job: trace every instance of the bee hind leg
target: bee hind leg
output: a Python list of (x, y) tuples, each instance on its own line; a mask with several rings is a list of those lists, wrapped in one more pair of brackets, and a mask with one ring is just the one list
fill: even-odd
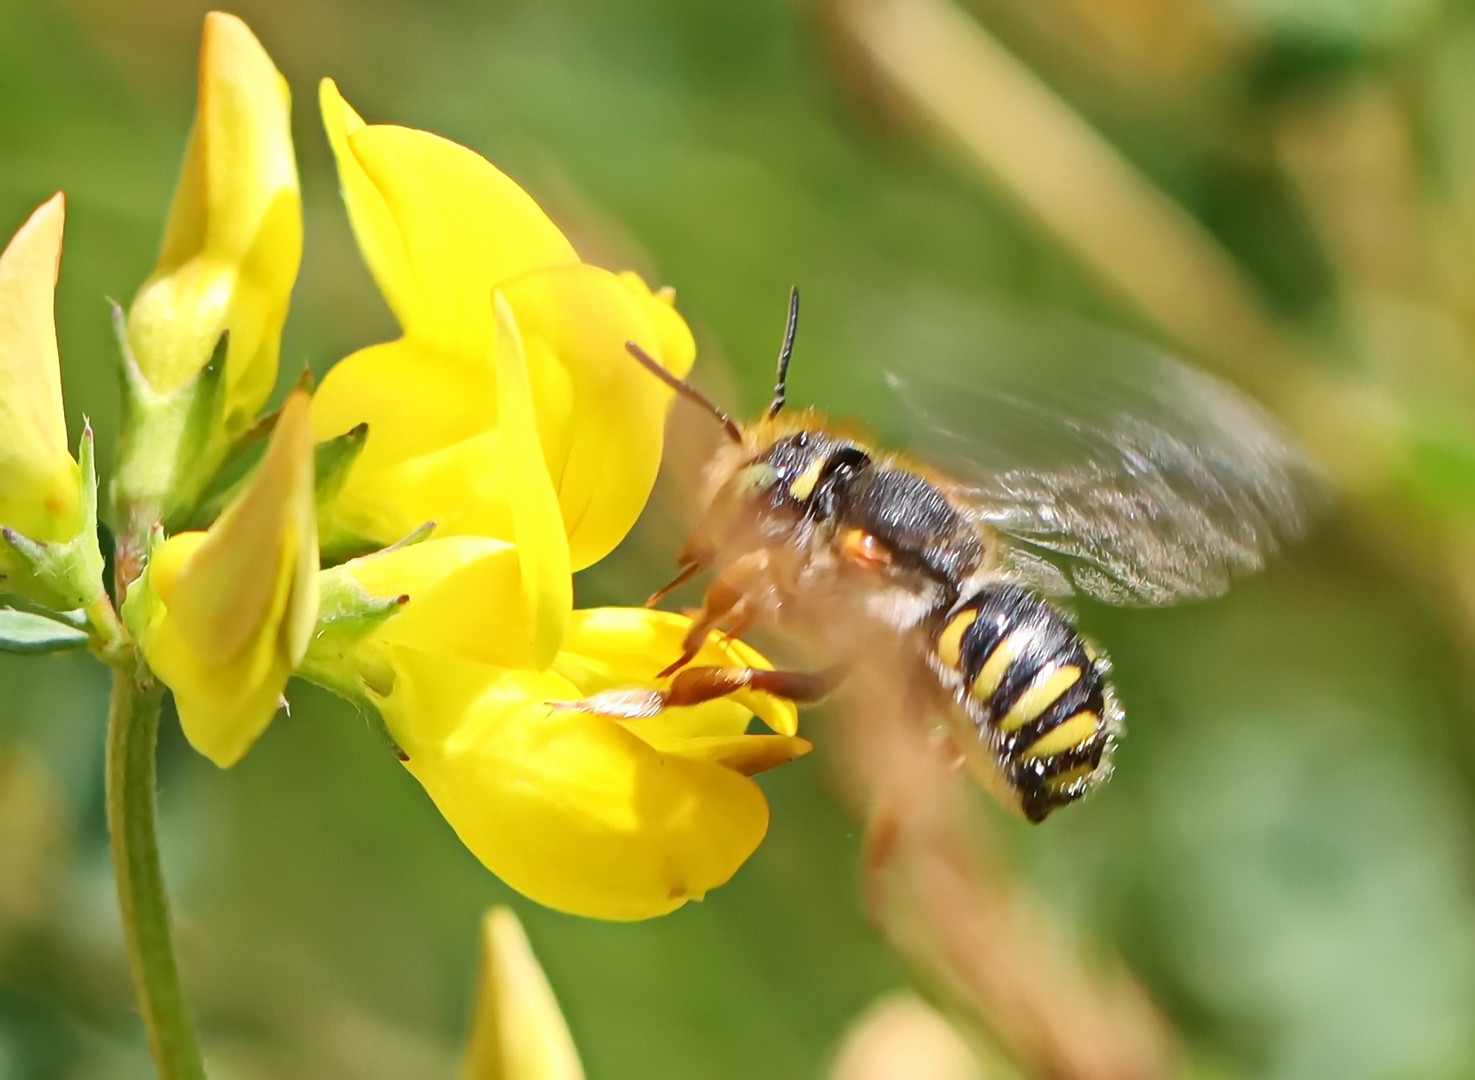
[(697, 705), (724, 697), (745, 689), (754, 690), (797, 703), (813, 703), (829, 695), (844, 675), (837, 667), (815, 672), (734, 667), (695, 667), (680, 671), (665, 690), (641, 687), (621, 688), (601, 692), (577, 701), (548, 703), (553, 707), (587, 712), (619, 719), (641, 719), (657, 715), (666, 708)]

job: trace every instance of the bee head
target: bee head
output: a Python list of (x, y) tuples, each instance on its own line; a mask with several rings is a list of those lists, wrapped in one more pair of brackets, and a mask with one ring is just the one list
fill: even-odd
[(731, 499), (755, 502), (768, 511), (784, 511), (810, 522), (821, 522), (833, 517), (845, 491), (857, 475), (869, 467), (872, 458), (861, 447), (817, 429), (802, 429), (778, 438), (739, 469), (727, 486)]

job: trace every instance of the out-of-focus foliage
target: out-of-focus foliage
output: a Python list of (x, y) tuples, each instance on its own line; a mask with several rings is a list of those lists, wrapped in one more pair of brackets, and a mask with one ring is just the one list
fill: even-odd
[[(1244, 267), (1278, 326), (1316, 344), (1320, 360), (1247, 357), (1245, 381), (1263, 393), (1296, 361), (1353, 377), (1407, 445), (1395, 455), (1325, 461), (1339, 478), (1390, 470), (1394, 478), (1225, 600), (1159, 613), (1082, 608), (1082, 625), (1111, 649), (1130, 722), (1115, 778), (1100, 797), (1035, 829), (1007, 826), (1010, 850), (1073, 938), (1123, 955), (1173, 1024), (1189, 1065), (1211, 1076), (1460, 1077), (1475, 1071), (1475, 892), (1470, 855), (1475, 807), (1475, 697), (1471, 653), (1475, 464), (1469, 394), (1475, 251), (1475, 20), (1454, 4), (1245, 0), (978, 0), (968, 10)], [(307, 231), (303, 269), (283, 345), (281, 387), (394, 330), (356, 254), (311, 102), (318, 77), (332, 75), (366, 117), (436, 130), (490, 155), (547, 207), (586, 260), (674, 283), (699, 339), (698, 381), (741, 410), (763, 402), (789, 284), (807, 297), (790, 396), (889, 429), (884, 369), (927, 360), (925, 346), (1000, 298), (1156, 331), (1104, 278), (948, 150), (935, 150), (861, 78), (821, 12), (781, 2), (443, 3), (251, 0), (239, 7), (292, 85)], [(857, 890), (859, 833), (829, 795), (825, 760), (845, 718), (810, 727), (818, 753), (765, 779), (774, 817), (768, 840), (729, 888), (664, 920), (627, 928), (556, 916), (513, 897), (471, 858), (363, 721), (326, 695), (293, 683), (292, 705), (239, 767), (223, 775), (191, 753), (168, 717), (160, 773), (165, 855), (185, 973), (216, 1075), (355, 1077), (453, 1076), (470, 1009), (478, 917), (494, 901), (516, 906), (551, 978), (592, 1077), (816, 1076), (852, 1019), (906, 975), (866, 926)], [(124, 293), (149, 272), (187, 128), (202, 3), (10, 0), (0, 6), (0, 233), (58, 188), (68, 193), (68, 233), (57, 303), (70, 429), (90, 414), (106, 459), (117, 434), (112, 342), (103, 296)], [(0, 658), (0, 1079), (149, 1076), (116, 932), (101, 804), (104, 675), (85, 657)], [(636, 603), (666, 575), (685, 520), (676, 483), (619, 551), (578, 583), (580, 604)], [(706, 430), (678, 407), (670, 472)], [(1009, 357), (979, 356), (980, 378)]]

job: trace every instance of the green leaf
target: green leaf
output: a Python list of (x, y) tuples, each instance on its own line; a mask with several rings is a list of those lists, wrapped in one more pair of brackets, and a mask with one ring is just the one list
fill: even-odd
[(89, 638), (84, 631), (41, 615), (0, 607), (0, 651), (18, 653), (42, 653), (82, 648), (88, 644)]

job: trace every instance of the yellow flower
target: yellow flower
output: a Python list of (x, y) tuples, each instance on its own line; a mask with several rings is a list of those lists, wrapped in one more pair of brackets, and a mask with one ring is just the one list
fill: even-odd
[(246, 25), (234, 16), (214, 11), (206, 15), (200, 60), (198, 108), (156, 267), (141, 288), (128, 315), (128, 338), (142, 375), (159, 394), (178, 390), (195, 377), (209, 360), (222, 333), (230, 332), (225, 374), (225, 421), (232, 431), (249, 424), (274, 388), (282, 328), (300, 260), (302, 237), (299, 188), (290, 134), (290, 96), (286, 82)]
[(239, 760), (272, 719), (289, 676), (304, 655), (317, 618), (318, 553), (314, 513), (313, 452), (306, 393), (298, 391), (287, 400), (261, 464), (247, 486), (206, 532), (185, 532), (170, 538), (154, 551), (143, 578), (131, 588), (122, 612), (154, 672), (174, 693), (183, 731), (195, 749), (222, 768)]
[[(276, 382), (281, 334), (302, 248), (301, 202), (290, 134), (290, 100), (287, 84), (249, 29), (236, 17), (214, 11), (206, 17), (201, 51), (198, 106), (156, 267), (138, 292), (125, 321), (125, 419), (114, 486), (123, 515), (173, 519), (190, 509), (218, 470), (233, 442), (253, 422)], [(223, 360), (212, 361), (224, 337)]]
[(84, 434), (82, 467), (68, 452), (53, 304), (62, 244), (65, 210), (64, 195), (58, 193), (32, 213), (0, 255), (0, 521), (4, 540), (0, 544), (0, 593), (10, 591), (59, 608), (82, 607), (102, 596), (102, 562), (95, 537), (95, 484), (90, 465), (90, 432)]
[[(691, 367), (692, 337), (666, 295), (653, 295), (640, 279), (588, 266), (524, 191), (475, 153), (422, 131), (365, 124), (325, 81), (321, 101), (348, 208), (363, 254), (404, 331), (400, 339), (356, 352), (327, 373), (313, 403), (314, 434), (323, 441), (367, 426), (367, 436), (322, 512), (329, 547), (391, 542), (433, 521), (436, 538), (379, 552), (323, 572), (324, 611), (302, 674), (377, 709), (410, 769), (470, 850), (492, 871), (529, 897), (559, 910), (609, 919), (640, 919), (668, 912), (730, 879), (767, 831), (768, 806), (750, 775), (807, 752), (792, 705), (749, 692), (631, 722), (555, 705), (619, 687), (648, 687), (681, 648), (690, 620), (647, 610), (574, 611), (571, 575), (609, 552), (631, 528), (655, 482), (671, 391), (627, 356), (625, 342), (634, 341), (680, 376)], [(696, 657), (696, 664), (767, 667), (762, 657), (739, 643), (713, 641)], [(777, 735), (745, 734), (755, 712)]]
[(581, 262), (570, 244), (527, 194), (485, 160), (465, 148), (423, 131), (364, 123), (327, 81), (320, 100), (351, 220), (366, 260), (402, 328), (402, 338), (355, 352), (328, 373), (314, 401), (314, 432), (321, 441), (367, 421), (368, 439), (324, 521), (325, 544), (386, 543), (433, 519), (439, 535), (470, 534), (513, 540), (516, 476), (528, 463), (504, 452), (499, 435), (508, 406), (498, 389), (496, 316), (490, 297), (499, 294), (523, 348), (539, 443), (561, 514), (573, 570), (588, 566), (609, 552), (636, 519), (654, 483), (671, 392), (626, 356), (624, 343), (634, 340), (679, 376), (691, 368), (693, 339), (666, 294), (652, 294), (634, 274), (618, 275)]
[[(654, 685), (656, 673), (678, 653), (691, 622), (684, 616), (644, 609), (572, 611), (565, 542), (546, 472), (529, 466), (514, 474), (524, 489), (511, 506), (525, 520), (514, 523), (515, 542), (467, 536), (433, 539), (367, 556), (323, 572), (325, 595), (339, 596), (350, 580), (365, 603), (407, 599), (400, 611), (351, 637), (331, 633), (328, 610), (303, 670), (306, 676), (376, 705), (407, 764), (469, 849), (493, 872), (529, 897), (561, 910), (608, 919), (637, 919), (663, 914), (727, 881), (756, 848), (767, 828), (767, 806), (750, 775), (805, 753), (792, 704), (747, 691), (693, 708), (675, 708), (649, 719), (627, 722), (549, 706), (618, 687)], [(505, 406), (497, 444), (515, 460), (534, 467), (539, 455), (520, 346), (505, 307), (496, 313), (498, 389)], [(693, 661), (698, 665), (768, 667), (761, 655), (736, 641), (712, 640)], [(755, 713), (778, 735), (744, 734)]]
[(514, 913), (509, 908), (493, 908), (483, 919), (478, 990), (466, 1056), (460, 1074), (461, 1080), (583, 1080), (584, 1074), (576, 1049), (553, 992)]

